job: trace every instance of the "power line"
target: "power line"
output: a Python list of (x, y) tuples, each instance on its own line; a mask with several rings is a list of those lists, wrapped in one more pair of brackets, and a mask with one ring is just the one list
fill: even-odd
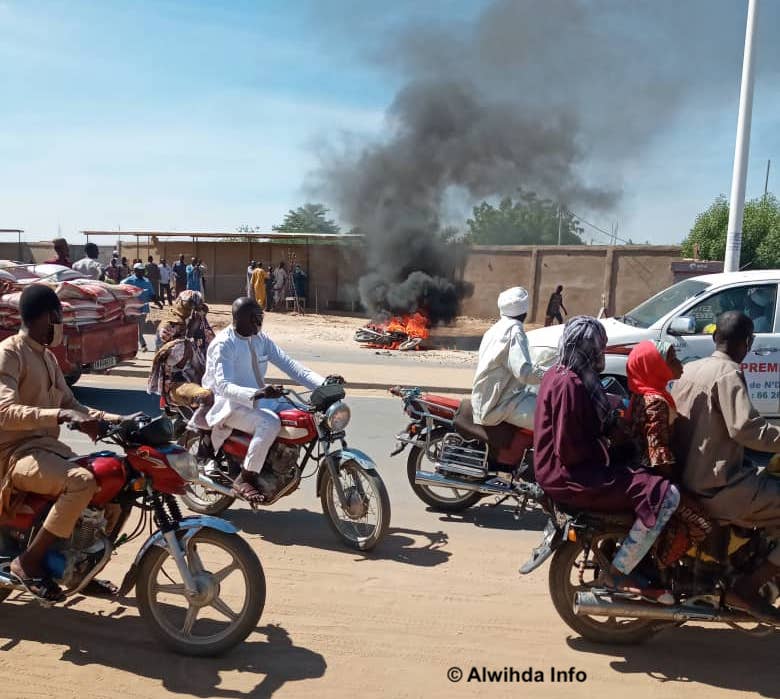
[(575, 217), (582, 223), (602, 234), (612, 242), (613, 240), (621, 242), (625, 244), (633, 244), (629, 241), (618, 237), (614, 232), (612, 233), (584, 219), (578, 214), (567, 208), (566, 210)]

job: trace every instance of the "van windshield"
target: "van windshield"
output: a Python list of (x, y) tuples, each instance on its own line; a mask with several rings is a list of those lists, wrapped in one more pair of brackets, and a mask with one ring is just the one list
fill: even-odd
[(616, 319), (628, 325), (647, 329), (687, 300), (699, 295), (711, 286), (709, 283), (698, 280), (689, 279), (680, 282), (655, 295), (626, 314), (621, 316), (617, 316)]

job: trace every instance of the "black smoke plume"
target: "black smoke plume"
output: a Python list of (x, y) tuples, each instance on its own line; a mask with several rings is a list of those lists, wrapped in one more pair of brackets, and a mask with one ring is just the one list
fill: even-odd
[(473, 20), (426, 19), (380, 39), (382, 48), (373, 52), (384, 68), (402, 76), (404, 82), (387, 112), (385, 134), (374, 142), (324, 151), (314, 179), (315, 188), (336, 208), (342, 220), (365, 235), (369, 273), (359, 281), (361, 299), (369, 311), (406, 312), (425, 306), (435, 323), (455, 317), (463, 291), (456, 283), (454, 248), (444, 237), (448, 206), (454, 196), (466, 209), (481, 200), (530, 190), (579, 211), (604, 212), (613, 209), (622, 197), (624, 168), (637, 160), (658, 132), (670, 124), (688, 92), (721, 100), (724, 78), (736, 97), (744, 26), (743, 4), (631, 0), (500, 0), (488, 3)]

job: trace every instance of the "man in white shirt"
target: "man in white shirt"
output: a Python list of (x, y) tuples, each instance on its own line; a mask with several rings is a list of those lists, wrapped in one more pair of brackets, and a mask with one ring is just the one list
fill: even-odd
[(160, 278), (159, 283), (160, 288), (158, 296), (164, 304), (166, 297), (168, 301), (168, 305), (172, 307), (173, 303), (171, 289), (171, 282), (172, 272), (171, 268), (168, 264), (166, 259), (162, 258), (160, 262), (159, 269)]
[(84, 246), (85, 257), (72, 264), (72, 269), (78, 272), (84, 276), (96, 280), (100, 280), (104, 278), (104, 271), (103, 267), (98, 260), (99, 250), (97, 245), (90, 242)]
[(263, 311), (255, 300), (248, 298), (238, 298), (232, 306), (233, 324), (219, 332), (209, 346), (202, 386), (214, 392), (215, 402), (205, 419), (212, 428), (212, 444), (218, 450), (232, 430), (236, 429), (253, 435), (240, 475), (235, 482), (235, 489), (249, 501), (262, 502), (263, 496), (258, 483), (258, 476), (265, 462), (269, 450), (279, 433), (282, 424), (277, 413), (281, 405), (279, 387), (266, 385), (265, 378), (268, 362), (272, 364), (311, 391), (325, 382), (325, 378), (295, 362), (262, 331)]
[(528, 291), (521, 287), (513, 287), (502, 292), (497, 299), (501, 318), (484, 335), (479, 349), (478, 364), (472, 391), (472, 403), (474, 419), (477, 424), (491, 426), (506, 422), (528, 429), (533, 429), (533, 416), (536, 400), (535, 392), (527, 390), (529, 385), (538, 385), (545, 371), (532, 362), (523, 323), (527, 315), (529, 303)]

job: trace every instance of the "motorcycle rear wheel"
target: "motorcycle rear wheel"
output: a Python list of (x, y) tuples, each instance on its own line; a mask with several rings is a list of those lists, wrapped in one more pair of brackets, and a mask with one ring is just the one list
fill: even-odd
[[(188, 509), (199, 514), (214, 516), (218, 516), (228, 509), (234, 502), (235, 498), (210, 490), (199, 484), (187, 483), (185, 492), (180, 497), (183, 502)], [(199, 437), (190, 433), (184, 435), (184, 439), (180, 440), (180, 444), (198, 459)], [(198, 464), (199, 472), (205, 466), (199, 458)]]
[[(148, 624), (152, 632), (162, 643), (176, 652), (189, 656), (206, 657), (219, 655), (239, 644), (256, 628), (263, 611), (266, 597), (266, 580), (260, 560), (246, 541), (238, 535), (205, 528), (196, 533), (188, 543), (187, 555), (189, 568), (198, 581), (199, 592), (202, 586), (201, 599), (193, 600), (187, 598), (178, 571), (167, 548), (152, 546), (139, 565), (136, 593), (140, 615)], [(236, 612), (222, 597), (222, 586), (237, 573), (241, 575), (245, 589), (244, 598), (240, 611)], [(216, 571), (208, 570), (210, 556), (202, 554), (208, 545), (223, 553), (223, 561), (210, 567), (220, 566)], [(159, 595), (179, 600), (187, 606), (187, 612), (172, 613), (178, 605), (160, 602)], [(213, 629), (215, 633), (208, 635), (195, 635), (197, 624), (200, 628)], [(201, 615), (216, 610), (218, 619), (204, 619)], [(231, 562), (224, 566), (224, 556), (230, 557)], [(219, 623), (228, 624), (226, 628), (218, 627)], [(184, 617), (180, 627), (177, 617)], [(231, 579), (230, 590), (234, 589)]]
[[(445, 512), (461, 512), (477, 504), (482, 498), (481, 494), (471, 491), (460, 491), (447, 488), (440, 488), (417, 484), (415, 480), (416, 471), (432, 470), (422, 468), (424, 461), (427, 457), (425, 443), (412, 445), (407, 461), (407, 475), (411, 488), (418, 498), (435, 510)], [(450, 430), (443, 428), (437, 428), (431, 432), (430, 437), (431, 448), (435, 451), (443, 438)], [(449, 497), (444, 493), (453, 493)]]
[[(583, 581), (583, 585), (575, 584), (581, 574), (578, 564), (584, 560), (584, 543), (567, 541), (555, 552), (550, 565), (548, 581), (550, 595), (556, 610), (563, 621), (573, 630), (585, 639), (598, 643), (619, 644), (626, 645), (642, 643), (657, 633), (664, 625), (656, 621), (635, 619), (618, 619), (575, 615), (574, 609), (574, 599), (576, 592), (587, 590), (594, 585)], [(594, 537), (591, 543), (593, 548), (600, 547), (606, 544), (611, 547), (608, 554), (610, 558), (617, 542), (621, 541), (626, 532), (603, 532)], [(583, 575), (592, 574), (595, 580), (601, 572), (597, 567), (587, 568)], [(589, 558), (590, 563), (594, 563), (593, 558)]]

